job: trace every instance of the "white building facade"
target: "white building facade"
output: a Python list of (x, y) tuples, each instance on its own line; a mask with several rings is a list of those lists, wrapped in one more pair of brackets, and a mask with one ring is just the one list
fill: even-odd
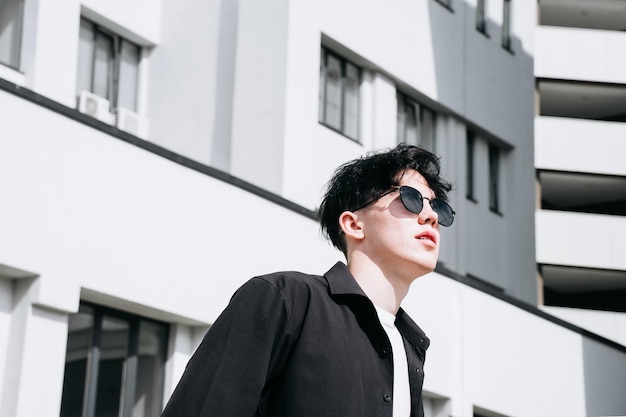
[[(626, 344), (626, 262), (622, 254), (626, 245), (626, 143), (624, 139), (626, 115), (626, 62), (618, 52), (626, 42), (623, 31), (626, 20), (626, 6), (624, 2), (611, 0), (570, 2), (555, 0), (541, 0), (536, 45), (535, 70), (537, 78), (538, 105), (535, 132), (537, 179), (540, 192), (540, 205), (536, 215), (537, 257), (542, 280), (544, 310), (621, 343)], [(593, 231), (593, 243), (581, 237)]]
[[(339, 164), (368, 152), (406, 141), (431, 149), (442, 158), (444, 176), (456, 184), (450, 200), (457, 213), (455, 224), (442, 232), (442, 251), (437, 271), (415, 282), (403, 306), (432, 338), (426, 365), (425, 395), (427, 416), (594, 416), (626, 414), (626, 347), (615, 331), (600, 335), (540, 310), (546, 273), (536, 271), (545, 242), (535, 235), (536, 181), (534, 163), (536, 3), (513, 0), (328, 1), (252, 0), (0, 0), (0, 392), (1, 417), (158, 416), (202, 336), (241, 284), (254, 275), (292, 269), (321, 274), (342, 257), (320, 235), (314, 213), (326, 182)], [(617, 131), (610, 146), (620, 146)]]

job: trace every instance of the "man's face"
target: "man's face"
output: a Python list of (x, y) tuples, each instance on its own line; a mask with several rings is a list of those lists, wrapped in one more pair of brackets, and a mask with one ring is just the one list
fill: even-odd
[[(439, 252), (440, 234), (437, 214), (432, 210), (428, 200), (423, 200), (423, 210), (418, 214), (412, 213), (405, 208), (400, 198), (400, 191), (396, 190), (363, 209), (358, 211), (359, 219), (362, 223), (365, 237), (362, 242), (362, 248), (383, 272), (411, 281), (416, 278), (432, 271), (435, 267)], [(415, 170), (407, 170), (401, 178), (400, 185), (414, 188), (420, 192), (423, 197), (430, 199), (436, 197), (423, 176)]]

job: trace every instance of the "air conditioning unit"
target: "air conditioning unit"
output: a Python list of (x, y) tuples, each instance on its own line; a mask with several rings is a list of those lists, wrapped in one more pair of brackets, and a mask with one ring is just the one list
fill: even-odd
[(78, 100), (78, 110), (82, 113), (86, 114), (105, 123), (113, 125), (115, 121), (115, 116), (110, 111), (110, 104), (108, 100), (95, 94), (85, 90), (79, 91)]
[(144, 139), (148, 139), (149, 129), (149, 121), (144, 117), (126, 108), (115, 108), (116, 121), (116, 125), (118, 128), (138, 137)]

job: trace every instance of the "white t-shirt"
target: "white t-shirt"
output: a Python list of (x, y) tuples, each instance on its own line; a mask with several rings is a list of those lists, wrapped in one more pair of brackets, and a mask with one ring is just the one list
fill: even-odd
[(391, 344), (392, 349), (394, 370), (393, 393), (393, 417), (409, 417), (411, 413), (411, 406), (410, 389), (408, 371), (408, 366), (405, 349), (402, 337), (395, 325), (395, 316), (379, 307), (375, 306), (378, 316), (383, 328), (387, 334)]

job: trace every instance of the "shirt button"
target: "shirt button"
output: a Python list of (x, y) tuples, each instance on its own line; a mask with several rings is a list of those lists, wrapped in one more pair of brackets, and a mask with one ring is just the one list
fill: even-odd
[(388, 347), (385, 347), (382, 352), (385, 356), (389, 354), (390, 350)]
[(391, 400), (391, 396), (388, 394), (384, 394), (383, 398), (385, 402), (390, 402)]

